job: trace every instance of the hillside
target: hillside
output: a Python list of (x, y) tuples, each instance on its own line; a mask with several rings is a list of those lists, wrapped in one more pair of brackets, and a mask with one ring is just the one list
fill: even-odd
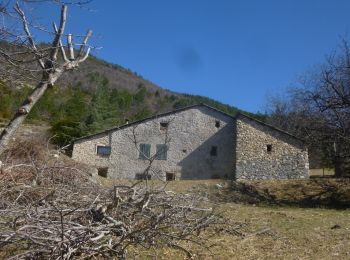
[[(109, 84), (111, 88), (116, 88), (120, 90), (127, 90), (133, 92), (137, 91), (140, 84), (146, 87), (147, 90), (151, 92), (155, 92), (158, 90), (163, 90), (162, 88), (147, 80), (146, 80), (136, 73), (129, 69), (124, 68), (118, 65), (109, 63), (103, 60), (99, 59), (94, 56), (90, 56), (86, 61), (79, 66), (79, 69), (71, 71), (65, 74), (59, 79), (58, 84), (65, 84), (65, 82), (81, 82), (84, 87), (90, 89), (96, 87), (93, 83), (93, 78), (99, 75), (104, 75), (108, 80)], [(171, 91), (165, 91), (169, 94)]]
[[(106, 84), (109, 89), (128, 92), (134, 94), (140, 91), (140, 89), (147, 94), (147, 100), (145, 100), (149, 109), (154, 113), (160, 113), (182, 107), (199, 103), (206, 103), (228, 113), (233, 115), (240, 110), (239, 108), (225, 104), (204, 96), (179, 93), (163, 88), (144, 78), (136, 72), (116, 64), (112, 64), (92, 56), (85, 62), (78, 69), (64, 74), (58, 82), (58, 85), (67, 86), (77, 84), (83, 89), (94, 92), (99, 85), (98, 83)], [(263, 116), (251, 114), (254, 116)]]
[[(91, 57), (77, 70), (64, 74), (54, 87), (48, 90), (42, 99), (35, 105), (28, 118), (28, 123), (47, 123), (51, 125), (51, 132), (55, 135), (54, 142), (61, 145), (67, 144), (73, 138), (97, 132), (124, 123), (126, 119), (132, 121), (141, 119), (148, 116), (199, 103), (205, 103), (232, 115), (236, 114), (239, 109), (235, 107), (227, 105), (206, 97), (178, 93), (166, 90), (141, 77), (137, 73), (117, 65), (111, 64), (95, 57)], [(12, 88), (0, 82), (0, 118), (9, 119), (18, 106), (31, 91), (30, 87)], [(263, 119), (264, 115), (251, 115)]]

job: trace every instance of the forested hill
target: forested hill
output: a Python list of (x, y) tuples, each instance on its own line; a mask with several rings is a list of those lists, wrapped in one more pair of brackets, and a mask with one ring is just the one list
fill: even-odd
[[(62, 145), (68, 142), (73, 138), (97, 132), (124, 123), (126, 118), (132, 121), (141, 119), (148, 116), (199, 103), (205, 103), (229, 114), (234, 115), (240, 109), (216, 101), (207, 97), (176, 93), (162, 88), (143, 78), (135, 72), (116, 65), (105, 62), (94, 57), (90, 57), (79, 69), (65, 74), (54, 87), (49, 89), (41, 100), (34, 107), (29, 116), (28, 121), (35, 123), (48, 122), (52, 127), (52, 131), (56, 136), (54, 141)], [(0, 82), (0, 118), (10, 118), (16, 108), (25, 98), (31, 90), (30, 87), (10, 88)], [(251, 114), (252, 116), (263, 119), (263, 115)]]

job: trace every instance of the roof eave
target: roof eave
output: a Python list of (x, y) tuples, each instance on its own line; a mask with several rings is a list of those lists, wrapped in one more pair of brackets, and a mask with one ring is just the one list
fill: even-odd
[(99, 135), (108, 134), (113, 131), (115, 131), (138, 124), (139, 124), (146, 121), (154, 119), (173, 114), (193, 108), (198, 107), (206, 107), (224, 115), (234, 119), (235, 117), (220, 110), (203, 103), (193, 105), (184, 107), (170, 111), (164, 113), (152, 115), (152, 116), (139, 120), (126, 124), (116, 127), (105, 130), (101, 132), (85, 136), (72, 140), (72, 144), (73, 144), (77, 141), (94, 137)]
[(303, 139), (289, 133), (279, 128), (266, 123), (256, 119), (252, 117), (241, 112), (238, 112), (236, 116), (235, 115), (236, 120), (239, 116), (242, 116), (258, 123), (270, 128), (283, 134), (288, 135), (288, 136), (298, 140), (304, 143), (306, 143), (307, 142)]

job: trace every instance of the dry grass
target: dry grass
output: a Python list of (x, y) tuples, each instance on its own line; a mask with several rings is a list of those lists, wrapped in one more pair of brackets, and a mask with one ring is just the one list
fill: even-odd
[[(227, 217), (236, 220), (240, 220), (247, 224), (245, 230), (247, 236), (242, 238), (232, 236), (228, 234), (212, 237), (211, 241), (214, 245), (210, 252), (197, 248), (197, 258), (200, 259), (350, 259), (350, 210), (341, 211), (325, 209), (311, 209), (272, 207), (264, 207), (250, 206), (231, 203), (220, 204), (219, 211)], [(150, 251), (138, 249), (129, 253), (137, 259), (157, 259), (186, 259), (184, 255), (177, 251), (167, 248), (163, 248), (156, 251)], [(337, 224), (340, 228), (331, 228), (336, 226)]]
[[(236, 192), (232, 186), (225, 184), (220, 180), (190, 181), (174, 181), (167, 184), (166, 189), (176, 192), (199, 192), (217, 202), (216, 207), (217, 213), (243, 225), (242, 231), (245, 236), (233, 236), (227, 233), (221, 233), (210, 238), (210, 243), (212, 243), (211, 252), (203, 250), (200, 246), (194, 248), (198, 259), (350, 259), (350, 210), (341, 210), (329, 209), (268, 205), (269, 199), (274, 198), (273, 202), (282, 204), (287, 201), (302, 201), (306, 198), (320, 198), (327, 199), (329, 195), (337, 194), (346, 202), (350, 202), (349, 181), (342, 181), (330, 179), (306, 181), (275, 181), (253, 182), (246, 183), (245, 188), (253, 192), (244, 195), (257, 200), (247, 201), (245, 197), (238, 198), (237, 194), (242, 195), (242, 191)], [(149, 250), (139, 247), (130, 249), (128, 256), (132, 259), (186, 259), (185, 255), (178, 250), (164, 247), (153, 250)], [(23, 154), (22, 149), (18, 149), (14, 157), (23, 163), (23, 159), (29, 157), (42, 158), (27, 148), (28, 154)], [(122, 180), (113, 180), (98, 178), (106, 186), (112, 186), (116, 184), (130, 184), (136, 181)], [(158, 181), (151, 181), (150, 185), (163, 185)], [(206, 236), (203, 232), (200, 236)]]
[[(205, 181), (179, 181), (171, 182), (167, 185), (167, 189), (179, 192), (185, 192), (189, 190), (197, 190), (203, 193), (214, 193), (217, 197), (221, 192), (227, 200), (217, 203), (217, 212), (233, 220), (242, 222), (245, 226), (243, 230), (246, 236), (240, 237), (223, 234), (210, 238), (213, 245), (211, 252), (203, 251), (198, 246), (197, 259), (350, 259), (350, 210), (343, 210), (293, 207), (287, 206), (247, 205), (230, 202), (225, 188), (220, 188), (216, 184), (222, 186), (223, 182), (219, 180), (207, 180)], [(253, 183), (256, 188), (264, 190), (268, 187), (275, 190), (276, 196), (292, 196), (294, 190), (294, 194), (302, 194), (307, 189), (311, 192), (317, 193), (321, 186), (314, 181), (304, 181), (304, 185), (294, 181), (267, 181)], [(163, 248), (153, 251), (136, 248), (129, 253), (136, 259), (158, 259), (185, 259), (184, 255), (173, 249)], [(104, 180), (107, 185), (120, 182), (117, 180)], [(338, 182), (335, 180), (324, 180), (328, 182)]]
[[(125, 250), (130, 246), (136, 247), (134, 252), (147, 248), (157, 249), (160, 253), (167, 247), (171, 247), (192, 257), (191, 245), (201, 245), (202, 250), (207, 248), (206, 236), (199, 236), (199, 232), (206, 232), (211, 234), (226, 233), (241, 235), (240, 224), (220, 217), (212, 212), (213, 203), (199, 195), (195, 193), (186, 194), (156, 190), (141, 184), (132, 187), (120, 186), (112, 189), (90, 182), (90, 176), (74, 161), (56, 156), (46, 147), (37, 143), (23, 142), (12, 146), (0, 157), (5, 163), (0, 171), (0, 258), (27, 259), (77, 259), (82, 258), (115, 259), (125, 254)], [(152, 182), (151, 185), (158, 185), (161, 183)]]
[(258, 181), (251, 181), (236, 183), (232, 183), (231, 186), (226, 193), (227, 197), (223, 201), (231, 201), (247, 203), (261, 203), (273, 205), (289, 205), (303, 207), (314, 207), (337, 208), (350, 208), (350, 179), (345, 179), (317, 178), (319, 179), (301, 180), (280, 180)]
[[(306, 180), (274, 180), (233, 182), (221, 180), (197, 180), (175, 181), (165, 183), (157, 180), (148, 181), (150, 185), (157, 186), (165, 185), (165, 189), (176, 192), (186, 192), (191, 190), (202, 194), (217, 202), (231, 202), (247, 204), (280, 205), (285, 205), (303, 207), (347, 208), (350, 208), (350, 179), (318, 178)], [(98, 179), (103, 185), (112, 187), (115, 184), (132, 184), (138, 181), (133, 180), (123, 180), (109, 179), (98, 177)]]
[[(222, 184), (226, 183), (222, 180), (215, 179), (211, 179), (209, 180), (196, 180), (176, 181), (164, 182), (156, 180), (151, 180), (149, 181), (150, 185), (164, 185), (166, 186), (166, 190), (170, 190), (176, 192), (185, 192), (191, 189), (200, 187), (201, 189), (205, 188), (210, 189), (214, 187), (218, 183)], [(128, 184), (133, 184), (137, 182), (136, 180), (118, 179), (109, 179), (97, 176), (98, 181), (104, 185), (108, 187), (112, 187), (113, 185)]]
[[(349, 210), (342, 211), (322, 209), (312, 209), (272, 207), (259, 207), (240, 205), (231, 203), (221, 204), (220, 209), (224, 212), (226, 216), (235, 219), (243, 219), (247, 224), (249, 234), (259, 232), (255, 235), (242, 239), (227, 237), (222, 237), (216, 238), (221, 248), (218, 258), (225, 259), (235, 258), (240, 259), (269, 259), (273, 258), (284, 259), (345, 259), (350, 257), (350, 224), (349, 220), (350, 214)], [(337, 224), (340, 228), (332, 229)], [(264, 231), (259, 235), (260, 230)]]

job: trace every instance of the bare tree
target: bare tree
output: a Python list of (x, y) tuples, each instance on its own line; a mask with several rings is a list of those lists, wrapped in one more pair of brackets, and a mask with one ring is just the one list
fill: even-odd
[(131, 185), (117, 185), (112, 188), (106, 188), (91, 181), (83, 166), (67, 160), (60, 160), (45, 153), (42, 146), (21, 143), (5, 151), (6, 159), (0, 174), (0, 252), (8, 253), (2, 257), (17, 259), (35, 259), (112, 258), (126, 258), (129, 248), (141, 248), (156, 251), (162, 248), (171, 248), (182, 251), (189, 259), (194, 256), (195, 246), (210, 252), (211, 236), (222, 233), (238, 236), (245, 236), (241, 229), (242, 223), (235, 222), (231, 219), (226, 219), (214, 213), (214, 204), (198, 193), (193, 192), (177, 193), (165, 190), (164, 185), (158, 185), (153, 188), (146, 186), (144, 182), (137, 182)]
[(339, 177), (343, 176), (344, 171), (350, 171), (345, 169), (350, 157), (350, 51), (347, 42), (343, 41), (340, 52), (329, 56), (324, 64), (313, 73), (308, 73), (302, 80), (300, 86), (289, 90), (289, 98), (269, 103), (272, 108), (272, 123), (290, 131), (307, 140), (310, 146), (321, 149), (326, 161), (330, 161), (335, 168), (335, 174)]
[[(35, 42), (31, 32), (32, 25), (28, 20), (24, 11), (22, 10), (20, 5), (17, 2), (14, 7), (14, 13), (7, 12), (8, 4), (3, 4), (0, 8), (2, 12), (20, 22), (24, 35), (21, 34), (17, 28), (11, 30), (2, 28), (1, 33), (4, 38), (13, 38), (12, 44), (6, 48), (0, 48), (0, 55), (2, 63), (6, 65), (1, 72), (2, 75), (10, 75), (12, 79), (15, 72), (23, 71), (28, 78), (35, 78), (40, 73), (39, 82), (28, 97), (17, 111), (0, 135), (0, 155), (4, 152), (10, 140), (23, 122), (32, 108), (45, 92), (49, 86), (53, 86), (59, 77), (66, 71), (74, 69), (78, 67), (80, 63), (84, 62), (88, 57), (90, 50), (87, 43), (91, 34), (90, 29), (86, 34), (77, 54), (74, 49), (73, 38), (71, 34), (64, 35), (67, 16), (67, 5), (61, 5), (61, 12), (59, 25), (53, 24), (53, 33), (54, 37), (50, 46), (38, 46)], [(67, 46), (63, 46), (62, 39), (65, 35), (67, 38)], [(61, 58), (57, 57), (60, 52)], [(35, 67), (27, 65), (33, 65), (35, 63)], [(68, 51), (68, 56), (65, 52)]]
[[(146, 181), (146, 185), (149, 178), (155, 178), (160, 180), (164, 180), (164, 173), (160, 170), (154, 167), (154, 162), (157, 158), (159, 156), (165, 153), (166, 154), (170, 147), (171, 143), (171, 138), (170, 131), (173, 120), (174, 122), (175, 116), (167, 121), (167, 125), (164, 129), (159, 135), (160, 139), (163, 139), (163, 149), (158, 150), (153, 154), (145, 154), (140, 148), (140, 135), (142, 134), (137, 132), (138, 125), (132, 126), (130, 133), (128, 136), (129, 140), (133, 143), (134, 146), (137, 151), (147, 163), (147, 167), (140, 173), (140, 178)], [(155, 119), (152, 123), (154, 124), (153, 127), (158, 128), (158, 123)]]
[[(15, 15), (21, 22), (26, 38), (18, 37), (18, 32), (12, 35), (15, 38), (10, 50), (3, 48), (0, 56), (8, 66), (3, 72), (10, 73), (10, 79), (17, 70), (25, 71), (24, 76), (35, 80), (40, 73), (39, 83), (0, 136), (0, 153), (3, 163), (0, 169), (0, 253), (4, 252), (14, 259), (43, 259), (102, 258), (125, 257), (129, 248), (144, 248), (156, 250), (160, 247), (170, 247), (184, 252), (191, 259), (193, 255), (191, 245), (195, 245), (210, 250), (210, 242), (207, 237), (222, 231), (239, 236), (243, 235), (240, 231), (241, 224), (230, 221), (214, 214), (213, 206), (206, 198), (194, 193), (175, 194), (164, 189), (164, 185), (152, 189), (142, 182), (131, 185), (117, 185), (110, 189), (92, 182), (87, 169), (67, 159), (62, 160), (47, 154), (41, 154), (44, 147), (35, 147), (21, 143), (9, 150), (9, 141), (33, 106), (50, 86), (66, 71), (75, 68), (89, 56), (89, 49), (86, 44), (92, 32), (87, 33), (77, 54), (75, 53), (71, 34), (65, 35), (64, 30), (66, 21), (67, 6), (63, 5), (61, 11), (61, 19), (58, 27), (54, 25), (54, 39), (51, 46), (38, 46), (35, 42), (30, 30), (32, 25), (19, 5), (15, 5)], [(144, 174), (157, 174), (152, 167), (156, 155), (146, 158), (149, 164)], [(164, 144), (169, 146), (170, 140), (166, 130), (164, 137)], [(62, 39), (66, 35), (67, 39), (67, 46), (63, 46)], [(132, 138), (136, 148), (138, 148), (138, 140)], [(4, 36), (8, 37), (10, 31), (4, 31)], [(38, 64), (35, 66), (26, 66), (34, 62)], [(208, 236), (200, 236), (203, 230)], [(60, 52), (62, 57), (57, 57)], [(31, 0), (37, 2), (42, 0)]]

